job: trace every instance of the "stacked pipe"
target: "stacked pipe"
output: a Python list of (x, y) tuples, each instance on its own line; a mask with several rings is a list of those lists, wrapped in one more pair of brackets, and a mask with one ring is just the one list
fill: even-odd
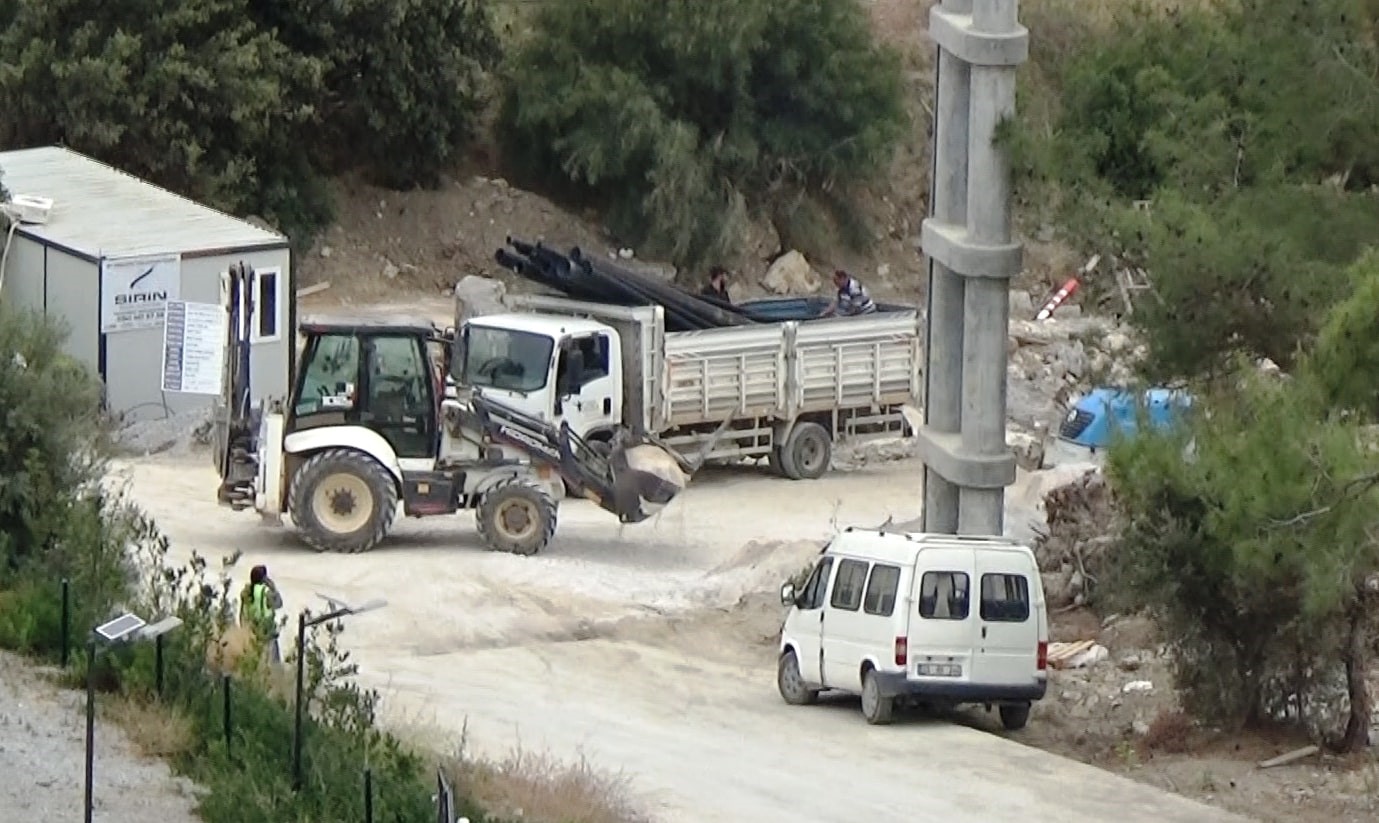
[(610, 261), (588, 257), (576, 246), (566, 255), (538, 243), (528, 243), (509, 236), (506, 248), (499, 249), (495, 256), (498, 263), (535, 283), (560, 292), (576, 300), (624, 306), (662, 305), (665, 309), (667, 329), (671, 331), (687, 331), (746, 325), (767, 321), (747, 308), (734, 306), (712, 298), (692, 294), (676, 286), (664, 283)]

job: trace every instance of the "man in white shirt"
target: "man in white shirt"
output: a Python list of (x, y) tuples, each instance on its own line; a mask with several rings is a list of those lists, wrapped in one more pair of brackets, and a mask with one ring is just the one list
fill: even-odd
[(854, 316), (874, 313), (878, 311), (877, 307), (866, 288), (854, 277), (842, 269), (837, 269), (833, 274), (833, 283), (836, 289), (836, 295), (827, 307), (821, 312), (820, 317), (839, 316)]

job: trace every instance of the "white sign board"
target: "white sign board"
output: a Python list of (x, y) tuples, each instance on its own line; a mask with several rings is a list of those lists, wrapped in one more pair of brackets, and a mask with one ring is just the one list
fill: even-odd
[(158, 328), (163, 325), (167, 302), (180, 298), (181, 260), (178, 254), (157, 255), (103, 260), (101, 266), (101, 332), (106, 333), (148, 328)]
[(192, 303), (174, 300), (166, 303), (162, 366), (162, 390), (166, 392), (212, 395), (221, 394), (225, 353), (226, 315), (223, 308), (214, 304)]

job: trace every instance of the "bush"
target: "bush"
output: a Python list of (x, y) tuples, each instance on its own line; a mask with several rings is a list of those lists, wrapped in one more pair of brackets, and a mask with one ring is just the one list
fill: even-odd
[(1297, 724), (1341, 749), (1353, 750), (1363, 743), (1369, 727), (1370, 703), (1364, 680), (1372, 625), (1378, 612), (1369, 577), (1379, 570), (1379, 546), (1369, 533), (1379, 496), (1379, 480), (1360, 420), (1332, 413), (1306, 373), (1290, 380), (1265, 377), (1244, 366), (1235, 385), (1203, 396), (1207, 414), (1195, 415), (1185, 431), (1145, 433), (1112, 448), (1109, 469), (1126, 524), (1111, 583), (1131, 606), (1150, 609), (1173, 648), (1177, 680), (1187, 711), (1209, 722), (1235, 724), (1265, 721)]
[(483, 68), (494, 59), (494, 35), (484, 6), (471, 0), (363, 0), (311, 5), (215, 0), (171, 4), (154, 0), (102, 3), (91, 0), (16, 0), (0, 6), (0, 105), (0, 146), (59, 142), (233, 213), (262, 215), (301, 243), (329, 219), (331, 209), (322, 174), (355, 168), (399, 186), (428, 182), (455, 154), (472, 130)]
[(898, 57), (872, 40), (865, 12), (855, 0), (759, 0), (753, 3), (621, 0), (554, 0), (537, 10), (532, 33), (508, 64), (498, 130), (516, 175), (557, 191), (586, 197), (606, 207), (613, 230), (683, 265), (697, 265), (737, 249), (749, 214), (766, 213), (788, 237), (789, 225), (825, 210), (847, 213), (852, 192), (882, 168), (906, 125)]
[[(1033, 74), (1021, 86), (1023, 124), (1010, 135), (1022, 198), (1035, 222), (1055, 221), (1071, 244), (1147, 270), (1159, 297), (1141, 300), (1129, 320), (1144, 331), (1151, 347), (1146, 376), (1156, 379), (1202, 376), (1219, 370), (1237, 354), (1269, 357), (1287, 368), (1314, 334), (1325, 309), (1351, 291), (1341, 272), (1371, 241), (1379, 200), (1369, 187), (1379, 180), (1379, 149), (1368, 136), (1379, 126), (1379, 102), (1370, 79), (1379, 69), (1379, 48), (1371, 35), (1377, 7), (1368, 0), (1323, 0), (1297, 6), (1246, 0), (1236, 3), (1203, 2), (1166, 14), (1146, 3), (1120, 10), (1108, 28), (1061, 52), (1035, 48)], [(1088, 298), (1114, 283), (1089, 281)]]

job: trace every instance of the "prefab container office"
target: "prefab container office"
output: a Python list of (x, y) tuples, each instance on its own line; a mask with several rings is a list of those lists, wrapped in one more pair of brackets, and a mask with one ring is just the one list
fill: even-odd
[(213, 398), (204, 388), (163, 391), (164, 320), (168, 301), (220, 305), (221, 275), (234, 261), (249, 263), (260, 273), (255, 304), (258, 309), (252, 336), (252, 393), (256, 399), (287, 394), (295, 317), (288, 238), (197, 203), (61, 146), (0, 152), (0, 178), (11, 194), (50, 199), (53, 205), (44, 222), (20, 223), (12, 234), (0, 278), (0, 300), (63, 319), (68, 328), (67, 352), (97, 371), (104, 382), (108, 409), (133, 420), (190, 412), (209, 406)]

